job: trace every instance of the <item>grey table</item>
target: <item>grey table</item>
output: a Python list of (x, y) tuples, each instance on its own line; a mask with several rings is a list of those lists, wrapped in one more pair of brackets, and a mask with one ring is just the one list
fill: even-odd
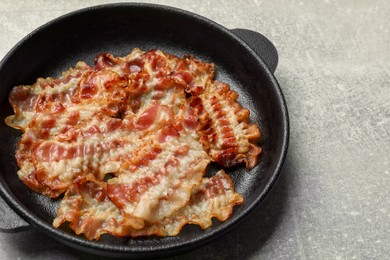
[[(202, 248), (173, 259), (389, 259), (390, 255), (390, 97), (390, 2), (385, 0), (369, 1), (354, 0), (336, 1), (332, 0), (316, 1), (309, 0), (293, 1), (289, 0), (277, 1), (225, 1), (219, 0), (177, 1), (148, 1), (180, 7), (212, 19), (228, 28), (246, 28), (260, 32), (273, 41), (279, 52), (280, 58), (276, 74), (287, 100), (291, 122), (291, 140), (288, 156), (278, 183), (264, 203), (241, 225), (228, 234)], [(35, 28), (56, 17), (77, 9), (106, 2), (102, 1), (26, 1), (15, 3), (11, 0), (0, 0), (0, 59), (21, 39)], [(95, 259), (95, 257), (69, 248), (34, 230), (30, 229), (16, 233), (0, 233), (0, 259), (77, 259)], [(0, 211), (6, 210), (6, 204), (0, 199)], [(10, 219), (3, 219), (1, 226)]]

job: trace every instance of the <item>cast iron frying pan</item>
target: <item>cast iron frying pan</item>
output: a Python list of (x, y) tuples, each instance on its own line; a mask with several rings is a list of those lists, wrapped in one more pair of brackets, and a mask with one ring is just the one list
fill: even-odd
[[(0, 96), (1, 100), (0, 141), (0, 191), (2, 196), (15, 211), (32, 226), (66, 244), (85, 251), (109, 256), (142, 257), (161, 256), (178, 253), (198, 247), (223, 234), (244, 219), (264, 198), (275, 182), (280, 171), (287, 151), (288, 141), (288, 119), (286, 106), (279, 86), (273, 74), (278, 61), (276, 51), (272, 44), (262, 35), (242, 29), (229, 30), (201, 16), (178, 9), (165, 6), (145, 4), (111, 4), (80, 10), (56, 19), (41, 27), (29, 35), (10, 51), (0, 64)], [(50, 199), (29, 190), (18, 178), (16, 174), (18, 168), (14, 157), (16, 146), (22, 133), (4, 125), (4, 118), (13, 113), (7, 99), (10, 89), (16, 85), (34, 83), (37, 77), (59, 76), (61, 72), (75, 65), (81, 59), (92, 65), (96, 54), (108, 51), (117, 56), (123, 56), (129, 53), (135, 46), (144, 50), (157, 49), (179, 56), (189, 54), (206, 61), (214, 63), (216, 67), (216, 79), (227, 83), (240, 94), (239, 101), (251, 111), (251, 120), (259, 125), (262, 132), (261, 145), (263, 149), (258, 166), (248, 172), (243, 166), (230, 168), (226, 170), (233, 178), (237, 191), (244, 196), (245, 203), (234, 208), (234, 213), (228, 221), (221, 223), (216, 220), (211, 228), (204, 230), (192, 225), (185, 226), (179, 236), (163, 238), (155, 237), (133, 239), (129, 238), (115, 238), (106, 234), (98, 241), (89, 241), (67, 229), (55, 229), (51, 225), (60, 201)], [(212, 165), (207, 169), (207, 175), (212, 175), (218, 170), (218, 166)], [(241, 38), (250, 44), (250, 48)]]

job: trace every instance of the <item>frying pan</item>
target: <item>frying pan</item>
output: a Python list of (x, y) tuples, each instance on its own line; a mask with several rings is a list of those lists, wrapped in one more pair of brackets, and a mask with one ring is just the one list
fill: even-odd
[[(265, 197), (277, 179), (287, 152), (289, 130), (287, 108), (278, 83), (273, 74), (278, 61), (278, 55), (272, 43), (259, 33), (242, 29), (229, 30), (201, 16), (182, 10), (160, 5), (127, 3), (103, 5), (80, 10), (66, 15), (47, 23), (30, 34), (15, 46), (0, 63), (0, 116), (0, 193), (4, 199), (18, 215), (35, 228), (70, 246), (95, 254), (133, 258), (163, 256), (180, 253), (201, 246), (223, 234), (240, 223)], [(35, 193), (27, 188), (18, 178), (16, 174), (18, 169), (14, 155), (21, 132), (6, 126), (3, 118), (13, 113), (7, 98), (10, 90), (13, 86), (21, 84), (33, 84), (37, 77), (58, 76), (81, 59), (92, 65), (96, 54), (108, 51), (119, 57), (128, 54), (135, 46), (145, 50), (157, 48), (165, 52), (180, 56), (189, 54), (205, 61), (214, 63), (216, 67), (216, 79), (228, 83), (238, 93), (240, 103), (251, 111), (251, 120), (260, 126), (262, 133), (260, 144), (263, 149), (258, 165), (249, 172), (242, 166), (227, 169), (235, 184), (237, 191), (243, 195), (245, 203), (234, 208), (233, 217), (222, 223), (215, 221), (209, 229), (203, 230), (193, 225), (186, 225), (177, 237), (117, 238), (104, 234), (99, 241), (89, 241), (66, 228), (56, 229), (51, 225), (60, 201), (51, 199)], [(215, 173), (218, 167), (212, 166), (207, 169), (207, 176)]]

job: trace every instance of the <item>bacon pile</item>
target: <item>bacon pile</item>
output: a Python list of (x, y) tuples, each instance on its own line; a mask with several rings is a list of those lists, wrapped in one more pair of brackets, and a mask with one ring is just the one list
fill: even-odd
[(65, 193), (53, 224), (57, 228), (67, 221), (76, 234), (84, 234), (87, 239), (98, 239), (103, 234), (134, 237), (147, 235), (170, 236), (177, 235), (185, 224), (197, 224), (204, 229), (210, 226), (212, 217), (224, 221), (231, 215), (233, 206), (243, 203), (243, 197), (236, 193), (230, 177), (222, 170), (209, 179), (204, 176), (207, 165), (212, 161), (224, 167), (244, 163), (249, 170), (256, 165), (261, 149), (256, 143), (260, 135), (258, 127), (249, 122), (249, 112), (237, 102), (238, 95), (226, 84), (214, 80), (214, 66), (189, 56), (181, 58), (155, 50), (145, 52), (135, 49), (126, 57), (115, 57), (107, 52), (96, 57), (94, 68), (82, 61), (58, 78), (40, 78), (31, 86), (17, 86), (12, 89), (9, 98), (15, 114), (6, 118), (7, 125), (24, 131), (15, 154), (20, 169), (17, 176), (31, 189), (54, 199)]

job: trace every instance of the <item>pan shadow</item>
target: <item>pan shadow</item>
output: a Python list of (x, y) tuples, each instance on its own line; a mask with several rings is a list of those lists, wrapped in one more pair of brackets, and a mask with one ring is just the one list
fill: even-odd
[(292, 167), (292, 163), (287, 155), (285, 163), (280, 176), (273, 189), (263, 202), (236, 228), (224, 235), (220, 238), (201, 248), (179, 256), (167, 259), (183, 260), (204, 259), (247, 259), (259, 254), (263, 249), (269, 239), (278, 228), (286, 213), (289, 193), (289, 187), (291, 187), (293, 178), (289, 175), (293, 172)]

